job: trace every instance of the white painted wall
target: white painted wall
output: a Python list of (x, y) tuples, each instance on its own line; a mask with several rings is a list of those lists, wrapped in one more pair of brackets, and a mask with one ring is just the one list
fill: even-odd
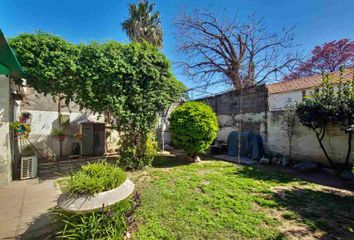
[[(54, 111), (25, 110), (25, 112), (30, 112), (32, 116), (31, 128), (31, 132), (29, 135), (29, 139), (40, 153), (44, 157), (50, 159), (56, 159), (59, 155), (59, 142), (57, 138), (52, 136), (51, 135), (54, 128), (59, 128), (58, 121), (58, 113)], [(63, 143), (63, 156), (72, 154), (72, 147), (75, 140), (73, 136), (74, 134), (79, 132), (80, 127), (80, 123), (90, 121), (100, 122), (104, 123), (103, 118), (98, 118), (98, 115), (93, 115), (87, 112), (62, 112), (62, 114), (70, 114), (70, 122), (65, 128), (66, 137)], [(114, 152), (118, 147), (119, 133), (118, 135), (117, 131), (112, 130), (108, 138), (106, 139), (107, 143), (108, 152)]]
[[(47, 158), (56, 158), (59, 154), (59, 142), (57, 138), (52, 136), (51, 135), (54, 128), (59, 128), (58, 119), (58, 113), (54, 111), (46, 111), (30, 110), (26, 110), (26, 112), (30, 112), (32, 116), (31, 128), (31, 132), (29, 136), (29, 140), (35, 145), (36, 149), (40, 151), (43, 156)], [(94, 117), (90, 115), (83, 113), (73, 112), (75, 113), (67, 113), (63, 112), (62, 114), (70, 114), (70, 123), (65, 128), (66, 137), (63, 143), (63, 155), (70, 155), (72, 151), (72, 146), (74, 142), (73, 135), (79, 131), (79, 125), (81, 122), (85, 122), (89, 119), (94, 119)]]
[[(313, 131), (303, 126), (299, 121), (295, 128), (295, 133), (293, 137), (292, 151), (293, 158), (296, 160), (306, 160), (319, 162), (325, 165), (329, 165)], [(282, 112), (273, 112), (269, 114), (268, 123), (268, 136), (267, 149), (287, 155), (288, 155), (289, 151), (288, 137), (287, 137), (285, 124), (283, 118)], [(337, 128), (332, 127), (328, 129), (327, 133), (324, 140), (324, 144), (330, 156), (337, 162), (343, 162), (347, 149), (347, 136)]]
[[(296, 103), (300, 103), (304, 100), (302, 99), (303, 93), (301, 92), (305, 91), (305, 96), (310, 96), (314, 93), (314, 88), (307, 88), (309, 89), (304, 89), (293, 91), (270, 94), (268, 98), (269, 110), (270, 111), (277, 111), (282, 110), (286, 107), (290, 106), (294, 106)], [(334, 84), (334, 91), (338, 91), (338, 86)]]
[(12, 179), (12, 172), (11, 168), (12, 168), (11, 156), (10, 135), (9, 129), (10, 113), (10, 81), (5, 75), (0, 75), (0, 186), (4, 186), (8, 184)]
[[(271, 94), (268, 99), (269, 103), (269, 109), (270, 111), (268, 119), (268, 139), (267, 148), (272, 151), (281, 153), (288, 156), (289, 150), (288, 137), (287, 137), (285, 124), (283, 120), (282, 110), (286, 107), (297, 103), (302, 102), (302, 91), (305, 90), (305, 95), (308, 96), (312, 95), (314, 90), (313, 88), (294, 91)], [(313, 131), (305, 127), (299, 122), (296, 124), (296, 132), (293, 138), (293, 152), (292, 154), (294, 159), (299, 160), (309, 160), (319, 162), (328, 165), (328, 163)], [(337, 162), (343, 162), (347, 151), (347, 136), (336, 127), (330, 127), (327, 131), (324, 141), (324, 144), (330, 156)], [(335, 85), (333, 90), (337, 91), (337, 85)]]
[[(29, 136), (29, 140), (33, 143), (42, 156), (49, 159), (56, 159), (59, 154), (59, 142), (57, 138), (52, 136), (51, 135), (54, 128), (59, 128), (58, 119), (58, 103), (54, 101), (52, 96), (40, 94), (31, 88), (25, 87), (24, 90), (25, 96), (23, 101), (19, 105), (19, 111), (16, 115), (16, 119), (18, 119), (21, 112), (28, 112), (32, 114), (31, 130), (32, 130)], [(90, 111), (81, 111), (78, 105), (70, 101), (69, 107), (62, 107), (61, 113), (70, 116), (70, 123), (65, 128), (65, 132), (66, 136), (63, 142), (63, 155), (70, 155), (72, 152), (73, 143), (75, 142), (74, 135), (75, 133), (79, 133), (80, 123), (89, 121), (92, 122), (99, 122), (104, 123), (104, 118), (97, 115), (93, 115)], [(109, 135), (106, 140), (108, 153), (116, 150), (118, 146), (119, 135), (117, 131), (111, 130)]]

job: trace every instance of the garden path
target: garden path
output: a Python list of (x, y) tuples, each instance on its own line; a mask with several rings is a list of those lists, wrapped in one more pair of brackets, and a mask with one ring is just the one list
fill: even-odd
[(41, 181), (38, 179), (29, 179), (31, 180), (13, 181), (9, 186), (0, 189), (0, 239), (50, 239), (50, 234), (51, 230), (50, 221), (48, 214), (48, 210), (56, 205), (56, 201), (60, 193), (55, 184), (55, 180), (47, 180)]

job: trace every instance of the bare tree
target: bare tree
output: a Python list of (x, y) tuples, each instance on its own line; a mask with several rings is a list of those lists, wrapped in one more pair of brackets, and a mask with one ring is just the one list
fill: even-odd
[(269, 33), (264, 26), (263, 20), (259, 20), (253, 15), (249, 17), (247, 22), (238, 21), (236, 17), (232, 19), (225, 17), (221, 19), (216, 17), (211, 13), (198, 11), (194, 11), (191, 15), (184, 13), (180, 14), (176, 21), (177, 31), (176, 36), (179, 44), (178, 49), (184, 55), (186, 60), (180, 63), (187, 75), (200, 83), (209, 85), (218, 82), (227, 82), (232, 84), (235, 90), (240, 90), (258, 83), (276, 79), (280, 75), (285, 75), (295, 64), (299, 58), (297, 54), (292, 54), (285, 52), (292, 46), (293, 38), (292, 29), (282, 29), (281, 34), (275, 33)]
[(184, 12), (176, 19), (177, 34), (176, 34), (179, 44), (179, 51), (185, 55), (186, 61), (180, 63), (187, 75), (193, 79), (207, 87), (219, 82), (229, 83), (240, 95), (240, 114), (241, 118), (238, 125), (238, 163), (241, 159), (240, 155), (243, 106), (243, 89), (247, 88), (270, 79), (276, 79), (279, 74), (284, 75), (288, 73), (289, 69), (293, 68), (299, 59), (297, 55), (293, 55), (283, 51), (291, 47), (293, 39), (292, 29), (284, 29), (280, 35), (276, 33), (269, 33), (266, 29), (262, 20), (257, 20), (254, 15), (249, 17), (247, 22), (238, 21), (236, 17), (230, 19), (225, 16), (220, 19), (216, 17), (212, 13), (199, 11), (195, 11), (190, 16)]

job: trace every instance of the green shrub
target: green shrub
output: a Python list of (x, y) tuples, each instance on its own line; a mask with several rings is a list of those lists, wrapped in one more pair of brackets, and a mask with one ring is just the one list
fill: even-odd
[(58, 239), (118, 239), (122, 239), (127, 227), (126, 214), (131, 208), (132, 202), (128, 200), (125, 200), (113, 206), (106, 208), (102, 211), (98, 211), (84, 214), (78, 214), (70, 213), (57, 209), (54, 212), (54, 225), (56, 228), (56, 234)]
[[(131, 146), (131, 144), (125, 144), (123, 143), (120, 150), (119, 164), (123, 169), (130, 170), (142, 169), (142, 168), (147, 166), (151, 166), (151, 164), (157, 154), (158, 146), (156, 138), (154, 132), (149, 132), (146, 138), (145, 147), (143, 151), (143, 154), (136, 154), (137, 149), (136, 146)], [(135, 156), (139, 155), (139, 157)]]
[(199, 102), (187, 102), (180, 106), (175, 109), (172, 113), (170, 119), (170, 128), (173, 142), (178, 146), (184, 149), (190, 156), (194, 157), (200, 153), (204, 153), (209, 147), (214, 139), (216, 138), (218, 130), (218, 123), (217, 116), (209, 106), (203, 103)]
[(96, 193), (110, 190), (115, 188), (121, 185), (126, 179), (126, 175), (124, 171), (120, 168), (102, 161), (97, 163), (82, 166), (80, 170), (74, 173), (69, 177), (64, 185), (64, 191), (71, 193), (82, 194), (87, 194), (92, 195)]

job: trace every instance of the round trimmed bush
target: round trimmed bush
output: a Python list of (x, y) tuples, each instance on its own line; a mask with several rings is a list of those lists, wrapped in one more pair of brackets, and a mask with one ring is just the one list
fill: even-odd
[(170, 127), (172, 138), (173, 143), (178, 146), (184, 149), (188, 155), (194, 158), (201, 153), (205, 153), (212, 143), (217, 136), (218, 128), (218, 120), (216, 115), (212, 108), (204, 103), (200, 102), (188, 102), (178, 107), (173, 111), (169, 120), (170, 122)]

